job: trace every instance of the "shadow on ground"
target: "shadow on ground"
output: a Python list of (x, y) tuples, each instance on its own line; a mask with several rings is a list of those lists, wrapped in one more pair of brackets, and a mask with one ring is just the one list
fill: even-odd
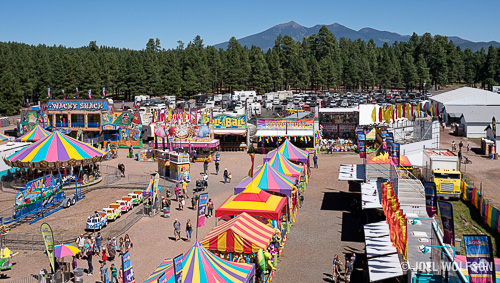
[(356, 199), (358, 204), (360, 201), (360, 194), (351, 192), (324, 192), (324, 195), (321, 207), (321, 210), (347, 211), (351, 211), (355, 203)]
[(344, 212), (342, 215), (342, 224), (341, 237), (341, 241), (346, 242), (364, 242), (363, 228), (363, 223), (361, 217), (355, 217), (352, 213)]

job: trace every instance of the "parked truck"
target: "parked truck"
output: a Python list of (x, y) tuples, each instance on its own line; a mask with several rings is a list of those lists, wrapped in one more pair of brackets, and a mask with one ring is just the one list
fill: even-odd
[(449, 198), (460, 198), (462, 176), (459, 170), (459, 161), (457, 156), (449, 150), (433, 149), (424, 149), (423, 156), (423, 176), (425, 181), (435, 182), (436, 188), (436, 193), (438, 197)]

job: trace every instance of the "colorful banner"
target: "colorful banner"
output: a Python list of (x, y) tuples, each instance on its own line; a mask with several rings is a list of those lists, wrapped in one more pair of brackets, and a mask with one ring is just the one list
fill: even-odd
[(204, 193), (199, 196), (198, 203), (198, 222), (197, 227), (203, 227), (205, 224), (205, 216), (207, 212), (207, 206), (206, 208), (208, 201), (208, 193)]
[(257, 119), (257, 129), (313, 129), (313, 119)]
[(47, 103), (47, 107), (48, 111), (66, 111), (70, 110), (93, 111), (106, 111), (109, 109), (107, 101), (101, 101), (97, 100), (93, 101), (82, 101), (60, 100), (52, 100)]
[(390, 148), (390, 154), (391, 164), (396, 166), (400, 166), (400, 147), (398, 143), (391, 143)]
[(213, 123), (214, 129), (235, 129), (240, 128), (245, 129), (246, 127), (246, 117), (244, 114), (243, 116), (233, 117), (224, 114), (216, 117), (214, 117)]
[(492, 119), (492, 129), (493, 137), (496, 141), (496, 120), (494, 116)]
[(250, 178), (253, 178), (254, 165), (254, 161), (255, 153), (249, 153), (249, 155), (251, 159), (251, 164), (252, 164), (250, 169), (248, 175)]
[(123, 283), (131, 283), (135, 282), (135, 279), (133, 270), (132, 266), (129, 252), (127, 252), (122, 256), (123, 276)]
[(182, 279), (183, 259), (183, 254), (181, 254), (176, 257), (173, 260), (174, 269), (175, 283), (182, 283)]
[(159, 190), (158, 186), (159, 182), (159, 178), (160, 178), (158, 173), (156, 173), (153, 182), (153, 190), (152, 188), (153, 194), (153, 207), (156, 203), (157, 197), (157, 194)]
[(389, 147), (389, 144), (392, 144), (394, 142), (393, 133), (391, 132), (389, 132), (387, 133), (386, 142)]
[(369, 131), (366, 135), (366, 139), (367, 141), (370, 140), (375, 140), (376, 134), (376, 128), (373, 128), (373, 129)]
[(426, 207), (427, 212), (428, 216), (432, 218), (433, 217), (437, 214), (436, 199), (436, 186), (434, 182), (424, 182), (423, 184), (425, 189)]
[(50, 263), (52, 269), (52, 273), (56, 273), (55, 266), (54, 241), (53, 234), (51, 227), (47, 224), (48, 223), (43, 223), (41, 226), (41, 230), (42, 236), (44, 240), (46, 250)]
[(365, 158), (366, 156), (366, 138), (365, 134), (361, 134), (363, 133), (359, 134), (358, 133), (357, 139), (358, 137), (358, 151), (360, 155), (360, 158)]
[(469, 282), (474, 283), (489, 283), (494, 282), (493, 277), (495, 273), (495, 269), (493, 261), (492, 252), (491, 240), (489, 236), (483, 235), (463, 235), (464, 241), (465, 252), (467, 260), (467, 266), (469, 277)]
[(167, 283), (165, 271), (164, 273), (163, 271), (162, 275), (159, 276), (157, 280), (157, 283)]
[(441, 218), (444, 231), (442, 232), (444, 233), (443, 238), (443, 242), (446, 244), (450, 244), (451, 246), (455, 246), (454, 243), (455, 234), (454, 227), (453, 208), (451, 203), (443, 201), (438, 201), (439, 211), (441, 215)]
[(382, 141), (382, 145), (384, 149), (387, 149), (387, 143), (388, 131), (386, 130), (382, 130), (381, 133)]

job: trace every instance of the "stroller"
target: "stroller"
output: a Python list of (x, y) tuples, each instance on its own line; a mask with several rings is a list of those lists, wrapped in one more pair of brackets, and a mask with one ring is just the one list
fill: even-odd
[(204, 181), (199, 179), (196, 180), (196, 185), (195, 189), (192, 189), (196, 192), (200, 191), (204, 191)]

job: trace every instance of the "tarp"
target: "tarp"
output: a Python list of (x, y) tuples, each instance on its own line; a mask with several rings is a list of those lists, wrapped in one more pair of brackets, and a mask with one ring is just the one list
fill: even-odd
[(8, 157), (6, 161), (13, 162), (27, 162), (32, 163), (44, 161), (49, 162), (77, 160), (75, 161), (91, 159), (95, 162), (99, 161), (107, 153), (82, 142), (60, 133), (61, 132), (56, 132)]
[[(182, 283), (195, 282), (203, 283), (220, 282), (238, 282), (245, 283), (250, 282), (255, 273), (255, 268), (254, 264), (238, 263), (227, 261), (218, 257), (206, 249), (197, 241), (190, 250), (183, 256)], [(174, 270), (171, 259), (165, 259), (162, 263), (144, 282), (146, 283), (157, 282), (158, 277), (165, 273), (166, 283), (174, 283)]]
[(21, 137), (16, 139), (17, 142), (35, 142), (40, 140), (50, 135), (51, 133), (45, 130), (39, 125), (36, 126), (36, 127), (32, 129), (32, 130)]
[[(307, 163), (308, 159), (308, 153), (305, 151), (297, 147), (290, 142), (289, 139), (285, 139), (285, 141), (276, 149), (278, 150), (289, 160), (294, 162), (298, 162)], [(269, 160), (273, 157), (274, 153), (272, 150), (265, 158), (264, 156), (264, 162), (268, 161)]]
[(304, 168), (301, 166), (295, 164), (290, 161), (279, 151), (274, 151), (274, 156), (268, 161), (267, 161), (271, 167), (280, 173), (284, 174), (284, 175), (293, 177), (300, 180), (300, 176)]
[(257, 169), (253, 174), (254, 178), (246, 177), (235, 187), (234, 192), (236, 194), (243, 192), (246, 188), (253, 187), (258, 188), (265, 191), (271, 192), (275, 192), (283, 194), (290, 196), (292, 195), (292, 189), (295, 183), (296, 179), (278, 172), (271, 167), (268, 162), (265, 162), (264, 165)]
[(213, 228), (209, 233), (201, 242), (204, 247), (211, 251), (246, 253), (256, 253), (260, 249), (266, 249), (270, 242), (275, 232), (274, 228), (270, 227), (266, 225), (244, 212), (238, 216), (220, 225)]
[(254, 186), (250, 186), (239, 194), (231, 196), (218, 208), (216, 210), (215, 217), (220, 217), (238, 215), (244, 212), (254, 216), (259, 216), (270, 219), (278, 220), (282, 210), (288, 200), (284, 197), (274, 196)]
[[(366, 162), (369, 163), (391, 163), (391, 162), (388, 150), (381, 145), (380, 145), (378, 149), (374, 152), (371, 153), (367, 155)], [(411, 167), (412, 165), (409, 160), (407, 156), (403, 155), (400, 154), (400, 166), (405, 167)]]

